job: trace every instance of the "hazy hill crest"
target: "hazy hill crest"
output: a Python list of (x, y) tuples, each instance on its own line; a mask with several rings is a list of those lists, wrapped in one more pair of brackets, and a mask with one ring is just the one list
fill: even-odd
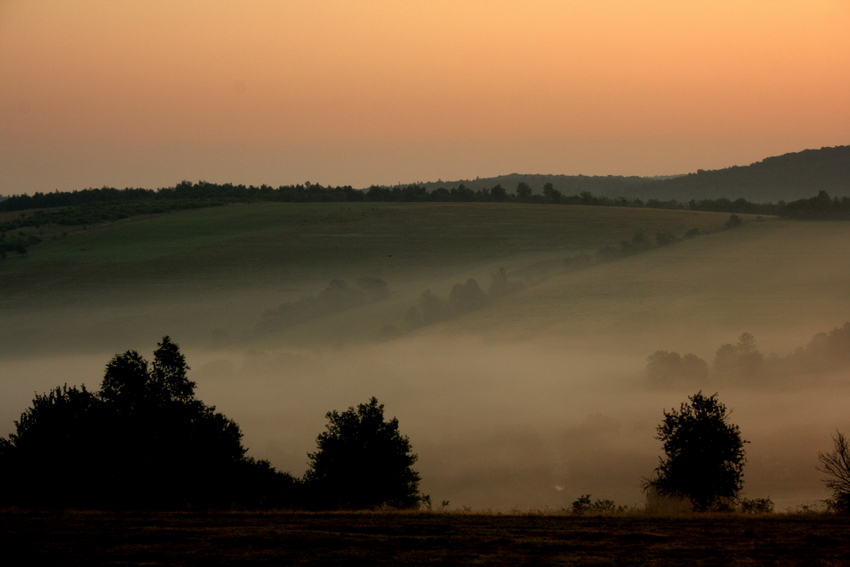
[(733, 200), (742, 198), (752, 202), (767, 202), (788, 201), (812, 197), (820, 191), (826, 191), (832, 196), (850, 196), (850, 145), (812, 149), (770, 157), (746, 166), (736, 166), (715, 170), (700, 170), (690, 174), (652, 177), (524, 174), (515, 173), (495, 177), (445, 182), (441, 181), (421, 183), (429, 191), (442, 187), (451, 188), (461, 184), (473, 190), (492, 187), (499, 184), (511, 193), (521, 181), (529, 185), (534, 193), (542, 193), (544, 184), (550, 183), (564, 195), (573, 195), (586, 191), (596, 196), (687, 201), (691, 200), (727, 198)]
[(675, 199), (682, 201), (693, 199), (742, 198), (752, 202), (767, 202), (788, 201), (812, 197), (822, 190), (834, 197), (850, 196), (850, 145), (812, 149), (765, 158), (748, 166), (734, 166), (719, 170), (699, 171), (681, 177), (651, 182), (635, 188), (628, 196), (640, 198)]
[(613, 175), (601, 176), (572, 175), (556, 174), (528, 174), (512, 173), (510, 174), (487, 178), (478, 178), (471, 180), (441, 181), (421, 183), (429, 192), (441, 187), (448, 188), (457, 187), (461, 184), (474, 191), (491, 188), (499, 184), (509, 192), (513, 192), (519, 183), (525, 183), (532, 188), (533, 193), (542, 195), (544, 184), (551, 183), (554, 189), (565, 195), (574, 195), (585, 191), (597, 196), (617, 197), (625, 195), (634, 188), (663, 179), (671, 178), (676, 176), (650, 177), (628, 176), (617, 176)]

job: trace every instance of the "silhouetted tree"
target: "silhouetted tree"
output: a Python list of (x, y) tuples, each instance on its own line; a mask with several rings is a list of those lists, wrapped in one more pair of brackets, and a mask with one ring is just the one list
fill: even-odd
[(449, 307), (454, 315), (460, 314), (479, 309), (485, 306), (489, 303), (489, 299), (486, 293), (482, 290), (475, 279), (470, 278), (463, 284), (455, 284), (452, 289), (449, 298)]
[(624, 240), (620, 242), (621, 254), (625, 256), (639, 253), (650, 249), (654, 246), (647, 236), (641, 231), (636, 231), (630, 241)]
[(738, 215), (732, 214), (729, 218), (724, 224), (725, 228), (735, 228), (741, 225), (743, 221)]
[(688, 499), (696, 512), (722, 508), (737, 497), (742, 487), (745, 453), (739, 427), (728, 422), (728, 413), (725, 405), (718, 401), (717, 394), (708, 397), (699, 392), (689, 398), (689, 403), (682, 403), (679, 410), (664, 411), (664, 419), (658, 427), (656, 439), (661, 440), (666, 457), (661, 459), (654, 479), (646, 481), (644, 489), (653, 489), (661, 495)]
[(516, 189), (516, 194), (519, 200), (524, 201), (530, 199), (532, 194), (532, 189), (527, 183), (523, 182), (518, 182)]
[(847, 438), (838, 430), (833, 438), (833, 451), (826, 453), (819, 452), (818, 457), (820, 464), (816, 469), (829, 477), (823, 480), (832, 493), (832, 497), (827, 502), (830, 508), (835, 511), (844, 514), (850, 513), (850, 445)]
[(650, 382), (658, 385), (669, 386), (703, 384), (708, 380), (708, 366), (705, 361), (693, 354), (687, 354), (680, 356), (678, 352), (657, 351), (648, 358), (645, 374)]
[(490, 196), (491, 200), (496, 201), (505, 201), (507, 198), (507, 191), (499, 184), (495, 185), (490, 191)]
[(318, 451), (309, 455), (311, 463), (304, 480), (307, 487), (310, 505), (322, 508), (357, 509), (389, 507), (394, 508), (417, 508), (421, 500), (418, 490), (419, 474), (411, 468), (418, 456), (411, 452), (409, 439), (399, 433), (398, 419), (384, 420), (384, 406), (373, 397), (367, 403), (352, 407), (341, 413), (334, 411), (328, 412), (326, 430), (317, 437)]
[(106, 444), (108, 432), (103, 428), (106, 416), (102, 404), (96, 395), (85, 388), (64, 386), (53, 389), (46, 394), (36, 394), (32, 404), (15, 423), (16, 432), (10, 435), (8, 440), (0, 439), (0, 479), (3, 487), (0, 498), (4, 503), (44, 506), (82, 506), (99, 492), (100, 477), (96, 472), (110, 464), (102, 452)]
[(543, 188), (543, 192), (545, 201), (549, 203), (559, 203), (561, 198), (561, 192), (555, 189), (554, 188), (552, 183), (547, 182)]
[(745, 332), (740, 335), (738, 341), (735, 345), (727, 344), (723, 345), (716, 351), (714, 363), (715, 372), (722, 379), (731, 380), (735, 382), (751, 382), (759, 379), (764, 371), (764, 356), (758, 351), (755, 338), (752, 334)]
[(267, 462), (247, 458), (241, 442), (242, 433), (236, 423), (194, 397), (195, 383), (187, 379), (188, 366), (177, 345), (164, 336), (150, 364), (135, 350), (116, 355), (107, 365), (100, 392), (92, 393), (84, 388), (57, 388), (45, 395), (37, 395), (30, 407), (16, 423), (16, 431), (0, 448), (0, 478), (16, 490), (0, 496), (6, 502), (25, 505), (143, 508), (282, 504), (294, 481), (291, 476), (275, 472)]

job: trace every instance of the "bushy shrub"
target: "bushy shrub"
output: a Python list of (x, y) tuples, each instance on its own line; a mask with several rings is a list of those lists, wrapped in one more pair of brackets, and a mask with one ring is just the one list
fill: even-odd
[(612, 500), (604, 499), (597, 499), (593, 501), (590, 494), (584, 494), (571, 503), (571, 512), (576, 515), (597, 514), (607, 514), (625, 511), (626, 507), (622, 506), (617, 506)]
[(749, 514), (766, 514), (773, 513), (775, 507), (773, 501), (769, 498), (754, 498), (756, 499), (741, 498), (739, 502), (739, 508), (742, 513)]

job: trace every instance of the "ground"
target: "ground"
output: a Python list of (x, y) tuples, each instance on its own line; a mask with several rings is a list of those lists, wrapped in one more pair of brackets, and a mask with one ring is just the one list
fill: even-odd
[(821, 515), (777, 515), (759, 516), (723, 515), (656, 517), (639, 515), (588, 517), (534, 514), (510, 515), (485, 515), (454, 513), (251, 513), (229, 512), (169, 513), (144, 512), (31, 512), (8, 510), (0, 513), (0, 536), (7, 565), (39, 564), (48, 565), (336, 565), (582, 565), (806, 565), (839, 566), (850, 562), (850, 542), (846, 539), (850, 518)]

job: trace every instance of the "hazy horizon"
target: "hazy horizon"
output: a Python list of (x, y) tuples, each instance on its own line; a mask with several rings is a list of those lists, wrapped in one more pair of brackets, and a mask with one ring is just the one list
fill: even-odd
[(587, 0), (553, 1), (346, 3), (330, 1), (173, 2), (80, 0), (74, 2), (6, 0), (0, 3), (0, 73), (5, 89), (0, 104), (0, 195), (102, 187), (167, 187), (185, 179), (276, 186), (306, 182), (357, 187), (494, 176), (516, 172), (578, 175), (670, 175), (753, 163), (768, 156), (846, 143), (850, 124), (850, 77), (836, 70), (850, 67), (850, 6), (841, 0), (793, 1), (600, 3)]

